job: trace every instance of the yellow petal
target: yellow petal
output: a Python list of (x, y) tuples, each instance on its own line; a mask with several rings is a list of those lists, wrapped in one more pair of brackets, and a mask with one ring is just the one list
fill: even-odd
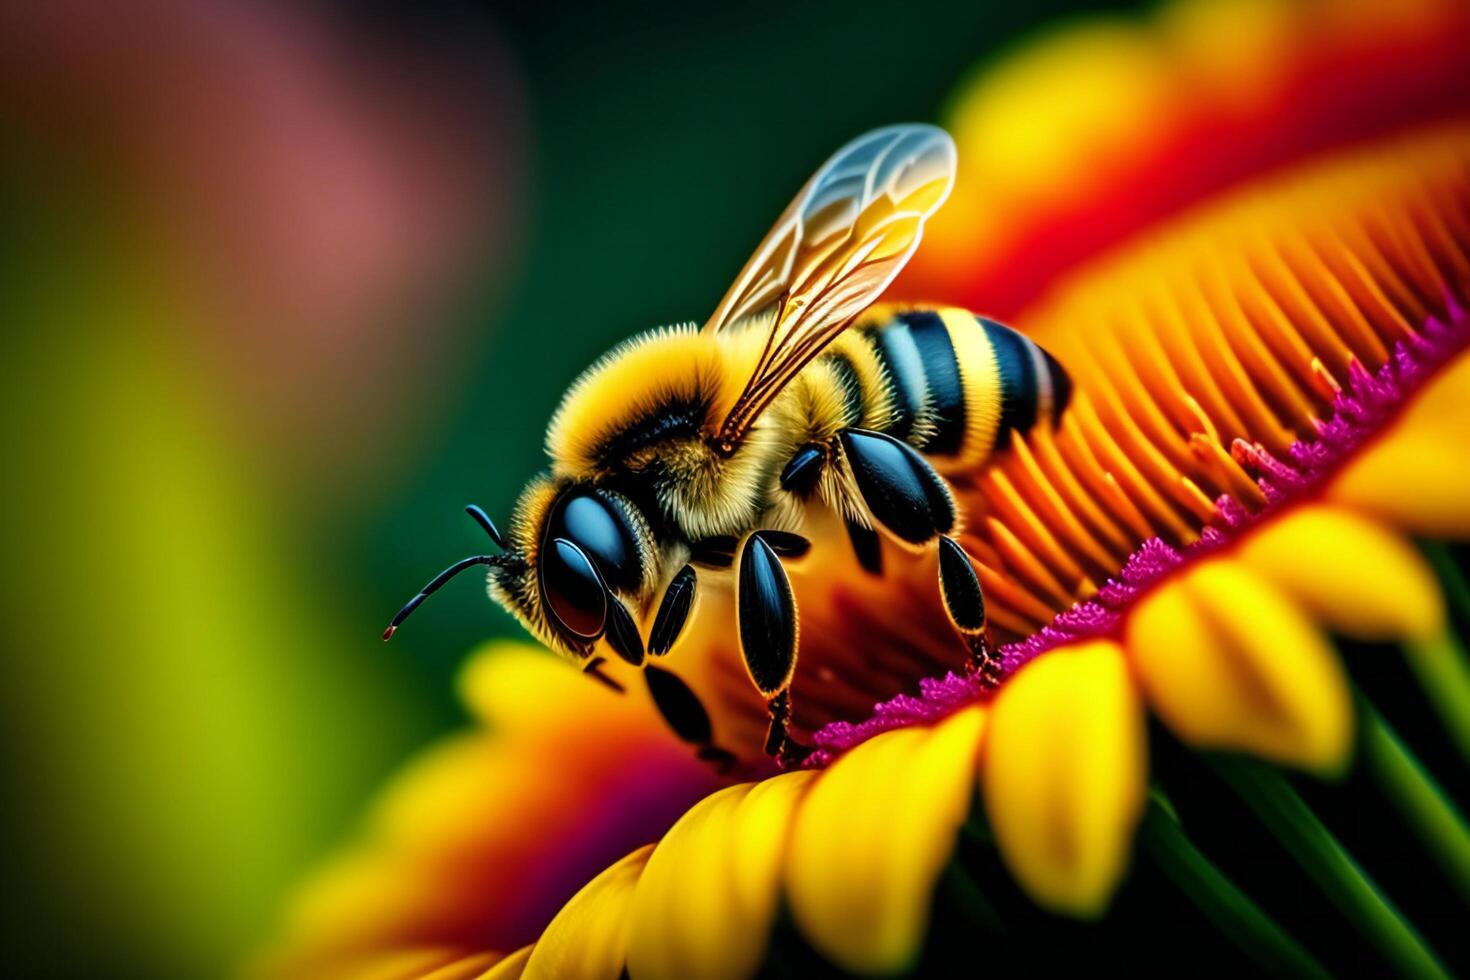
[(379, 949), (321, 959), (267, 961), (248, 966), (244, 972), (246, 977), (282, 979), (308, 976), (322, 980), (398, 980), (405, 977), (413, 977), (419, 980), (470, 980), (484, 975), (485, 971), (500, 960), (500, 954), (489, 952), (467, 954), (463, 950), (444, 946), (406, 946)]
[(1119, 646), (1100, 639), (1047, 652), (1025, 667), (1002, 688), (993, 705), (982, 770), (985, 805), (1001, 854), (1012, 874), (1038, 904), (1055, 912), (1090, 917), (1102, 913), (1126, 866), (1131, 838), (1145, 798), (1146, 745), (1141, 706)]
[(1288, 595), (1309, 613), (1344, 634), (1367, 640), (1432, 637), (1443, 631), (1445, 613), (1442, 596), (1432, 571), (1411, 545), (1375, 521), (1342, 509), (1320, 505), (1302, 506), (1246, 537), (1238, 553), (1245, 564)]
[(549, 924), (532, 951), (522, 976), (530, 980), (616, 980), (624, 970), (629, 913), (638, 880), (653, 849), (653, 845), (648, 845), (633, 852), (597, 876), (570, 900)]
[(534, 943), (520, 949), (501, 960), (482, 975), (481, 980), (521, 980), (534, 947)]
[(1391, 425), (1357, 455), (1327, 487), (1326, 498), (1354, 506), (1408, 532), (1427, 536), (1460, 539), (1470, 537), (1470, 455), (1465, 449), (1470, 440), (1470, 355), (1462, 354), (1427, 383)]
[(1283, 763), (1328, 771), (1344, 764), (1351, 744), (1351, 704), (1342, 668), (1319, 630), (1293, 602), (1239, 563), (1223, 558), (1204, 562), (1144, 598), (1127, 620), (1127, 650), (1155, 711), (1181, 738), (1195, 746), (1249, 751)]
[(786, 880), (794, 920), (813, 946), (838, 965), (859, 973), (893, 972), (911, 964), (923, 937), (935, 880), (952, 854), (958, 829), (968, 813), (973, 790), (974, 766), (984, 719), (983, 709), (972, 706), (933, 728), (912, 728), (879, 735), (843, 756), (818, 779), (798, 810)]
[[(620, 701), (627, 701), (611, 690), (582, 676), (577, 669), (543, 648), (506, 639), (485, 643), (467, 659), (458, 680), (461, 699), (476, 717), (495, 726), (513, 731), (549, 727), (547, 718), (574, 718), (588, 711), (602, 715), (619, 714)], [(530, 691), (538, 692), (536, 698), (525, 696)]]
[(481, 980), (489, 975), (513, 980), (519, 976), (519, 971), (509, 972), (497, 972), (510, 959), (493, 952), (482, 952), (461, 957), (430, 972), (419, 975), (419, 980)]
[(791, 817), (798, 799), (817, 773), (792, 771), (759, 783), (733, 786), (712, 795), (686, 813), (658, 845), (639, 882), (632, 906), (628, 951), (629, 973), (641, 980), (699, 978), (737, 978), (752, 975), (763, 961), (766, 939), (775, 916), (781, 864), (790, 834)]

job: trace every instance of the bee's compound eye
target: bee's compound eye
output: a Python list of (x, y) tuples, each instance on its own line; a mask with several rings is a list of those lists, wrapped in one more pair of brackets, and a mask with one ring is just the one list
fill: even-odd
[(570, 634), (587, 639), (595, 638), (603, 632), (607, 614), (606, 588), (588, 557), (577, 545), (563, 538), (552, 539), (542, 555), (540, 581), (545, 602), (555, 620)]
[(574, 542), (595, 565), (611, 587), (620, 591), (636, 588), (642, 577), (638, 556), (625, 520), (604, 498), (592, 492), (573, 490), (562, 497), (549, 518), (545, 533), (547, 540), (559, 538)]

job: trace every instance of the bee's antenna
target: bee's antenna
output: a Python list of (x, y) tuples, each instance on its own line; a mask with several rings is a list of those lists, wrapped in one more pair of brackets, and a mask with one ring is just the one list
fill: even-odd
[(453, 564), (436, 576), (399, 610), (383, 633), (382, 638), (385, 642), (390, 639), (404, 620), (428, 597), (459, 573), (473, 566), (496, 564), (504, 560), (502, 556), (481, 555), (468, 557)]
[[(381, 636), (385, 642), (391, 639), (399, 626), (427, 597), (436, 591), (457, 574), (472, 566), (482, 564), (486, 565), (506, 562), (506, 556), (495, 556), (481, 555), (463, 559), (446, 569), (429, 582), (426, 586), (398, 611)], [(497, 547), (505, 549), (505, 541), (498, 529), (481, 507), (471, 504), (464, 509), (485, 531)]]
[(505, 543), (501, 533), (481, 507), (472, 504), (466, 506), (465, 511), (481, 526), (496, 545), (505, 551)]

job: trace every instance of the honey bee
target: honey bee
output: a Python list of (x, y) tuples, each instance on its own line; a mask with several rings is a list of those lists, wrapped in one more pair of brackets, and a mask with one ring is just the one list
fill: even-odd
[(971, 669), (992, 680), (999, 665), (990, 643), (980, 579), (957, 537), (961, 516), (945, 475), (972, 473), (1020, 431), (1056, 420), (1068, 402), (1070, 383), (1058, 362), (1025, 337), (994, 321), (954, 308), (914, 309), (873, 305), (915, 252), (926, 220), (948, 199), (954, 180), (957, 151), (947, 132), (909, 123), (873, 130), (839, 149), (800, 190), (705, 323), (658, 329), (628, 340), (595, 363), (569, 388), (547, 431), (551, 471), (532, 480), (517, 499), (506, 536), (476, 507), (468, 509), (503, 552), (462, 559), (432, 580), (392, 618), (385, 640), (425, 598), (467, 567), (487, 565), (489, 594), (543, 643), (597, 672), (600, 647), (643, 670), (652, 698), (675, 731), (712, 759), (729, 758), (713, 741), (707, 715), (687, 683), (646, 661), (675, 652), (701, 589), (733, 588), (737, 641), (747, 675), (768, 708), (765, 752), (791, 764), (806, 751), (790, 734), (790, 687), (798, 656), (798, 610), (785, 566), (814, 546), (801, 532), (817, 509), (835, 515), (847, 531), (815, 546), (852, 548), (865, 571), (882, 576), (881, 538), (910, 553), (937, 550), (937, 587)]

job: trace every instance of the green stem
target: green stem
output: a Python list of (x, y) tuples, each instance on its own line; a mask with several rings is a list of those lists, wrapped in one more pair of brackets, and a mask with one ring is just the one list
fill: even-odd
[(1470, 669), (1466, 662), (1465, 652), (1454, 635), (1447, 632), (1436, 638), (1407, 641), (1407, 659), (1421, 687), (1448, 730), (1462, 758), (1470, 763)]
[(1443, 635), (1407, 642), (1408, 660), (1422, 688), (1449, 731), (1462, 758), (1470, 763), (1470, 662), (1456, 632), (1456, 623), (1470, 623), (1470, 585), (1446, 546), (1438, 542), (1422, 541), (1420, 546), (1440, 580), (1450, 611), (1450, 620)]
[(1448, 604), (1453, 613), (1463, 622), (1470, 623), (1470, 582), (1465, 577), (1457, 562), (1444, 543), (1437, 541), (1421, 540), (1418, 545), (1440, 579)]
[(972, 812), (969, 818), (962, 826), (962, 834), (973, 843), (990, 846), (994, 846), (996, 842), (992, 831), (985, 816), (983, 809), (978, 805), (972, 807)]
[(999, 934), (1004, 930), (998, 913), (970, 874), (957, 859), (946, 866), (942, 878), (944, 886), (954, 900), (956, 907), (971, 921), (988, 933)]
[(1437, 863), (1466, 902), (1470, 904), (1470, 828), (1441, 788), (1368, 700), (1359, 691), (1357, 698), (1360, 727), (1360, 752), (1369, 772), (1412, 829), (1437, 859)]
[(1201, 911), (1218, 929), (1269, 974), (1279, 976), (1325, 978), (1331, 976), (1322, 965), (1229, 880), (1186, 836), (1164, 800), (1152, 792), (1142, 825), (1140, 843), (1160, 869)]
[(1253, 810), (1324, 893), (1380, 953), (1399, 976), (1419, 978), (1445, 978), (1449, 975), (1424, 940), (1348, 853), (1283, 777), (1264, 764), (1237, 758), (1215, 759), (1220, 775)]

